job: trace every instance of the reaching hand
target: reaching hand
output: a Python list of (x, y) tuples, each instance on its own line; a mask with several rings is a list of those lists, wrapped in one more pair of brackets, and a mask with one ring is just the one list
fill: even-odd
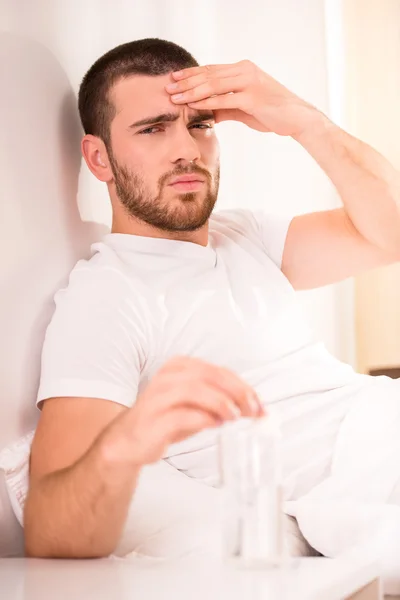
[(264, 411), (253, 389), (232, 372), (194, 358), (180, 357), (169, 361), (154, 377), (151, 382), (132, 408), (121, 415), (119, 424), (121, 428), (119, 448), (120, 458), (129, 458), (139, 466), (157, 461), (161, 459), (169, 445), (180, 441), (204, 429), (218, 426), (225, 422), (244, 416), (253, 417), (265, 415)]

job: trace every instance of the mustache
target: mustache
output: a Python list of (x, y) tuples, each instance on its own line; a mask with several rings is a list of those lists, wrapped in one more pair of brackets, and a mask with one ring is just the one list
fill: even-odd
[(164, 185), (169, 179), (181, 176), (182, 175), (202, 175), (206, 180), (210, 181), (212, 178), (211, 173), (207, 170), (197, 165), (189, 165), (183, 166), (178, 167), (172, 171), (163, 175), (160, 179), (159, 183), (160, 187), (164, 186)]

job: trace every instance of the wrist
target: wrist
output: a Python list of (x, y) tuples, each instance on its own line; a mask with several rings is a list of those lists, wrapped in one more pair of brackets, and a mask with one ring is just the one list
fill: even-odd
[(324, 114), (314, 107), (310, 106), (304, 119), (304, 123), (300, 126), (298, 130), (292, 137), (294, 139), (304, 147), (307, 148), (308, 145), (330, 133), (332, 129), (336, 127), (332, 121)]

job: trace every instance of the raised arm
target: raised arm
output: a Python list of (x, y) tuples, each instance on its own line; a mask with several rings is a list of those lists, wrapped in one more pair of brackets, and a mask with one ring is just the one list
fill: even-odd
[(281, 269), (296, 289), (318, 287), (344, 279), (365, 270), (400, 261), (400, 175), (384, 157), (368, 145), (345, 132), (314, 107), (293, 93), (250, 61), (245, 60), (234, 64), (193, 67), (171, 75), (171, 83), (166, 88), (173, 102), (201, 110), (213, 110), (216, 122), (231, 120), (241, 121), (255, 130), (293, 137), (314, 158), (335, 186), (343, 203), (343, 209), (317, 212), (294, 218), (289, 229)]

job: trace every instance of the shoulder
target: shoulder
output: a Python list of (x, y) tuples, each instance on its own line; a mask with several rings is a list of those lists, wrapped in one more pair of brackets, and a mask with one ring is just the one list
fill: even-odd
[(80, 260), (70, 273), (68, 284), (57, 292), (54, 298), (55, 310), (46, 331), (42, 356), (42, 364), (51, 366), (57, 370), (61, 364), (73, 364), (77, 361), (82, 365), (92, 361), (97, 361), (99, 368), (105, 369), (105, 361), (110, 360), (110, 368), (131, 359), (133, 354), (142, 356), (145, 346), (150, 310), (145, 296), (135, 280), (130, 277), (116, 254), (110, 252), (106, 245), (100, 243), (92, 246), (93, 256), (88, 260)]
[(289, 227), (293, 217), (285, 215), (271, 213), (260, 210), (253, 211), (244, 209), (220, 210), (211, 216), (210, 223), (210, 232), (216, 232), (227, 236), (240, 243), (244, 238), (251, 241), (264, 251), (280, 269), (281, 266), (283, 253)]
[(54, 297), (55, 309), (48, 330), (47, 334), (53, 331), (67, 335), (83, 335), (90, 330), (91, 334), (98, 329), (115, 331), (124, 328), (129, 331), (133, 330), (141, 330), (148, 317), (149, 305), (149, 294), (144, 285), (113, 250), (102, 242), (92, 245), (92, 257), (87, 260), (80, 260), (71, 271), (67, 284), (58, 290)]
[(109, 302), (122, 303), (126, 297), (130, 297), (129, 291), (134, 290), (139, 293), (140, 282), (130, 270), (121, 258), (110, 246), (103, 242), (98, 242), (92, 245), (92, 258), (79, 260), (70, 273), (67, 284), (58, 291), (55, 296), (56, 307), (65, 302), (81, 301), (85, 304), (96, 299), (102, 306), (106, 306)]
[(46, 332), (42, 353), (41, 378), (38, 401), (53, 397), (77, 397), (102, 398), (130, 406), (136, 395), (138, 382), (148, 351), (146, 328), (149, 321), (141, 306), (146, 306), (142, 296), (114, 256), (107, 257), (108, 249), (94, 245), (92, 259), (79, 261), (71, 272), (68, 284), (55, 295), (55, 311)]

